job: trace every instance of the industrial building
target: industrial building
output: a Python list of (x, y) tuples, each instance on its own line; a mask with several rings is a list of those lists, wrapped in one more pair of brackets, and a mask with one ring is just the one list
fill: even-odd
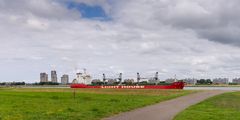
[(40, 73), (40, 82), (48, 82), (48, 74), (46, 73)]
[(52, 70), (51, 73), (51, 82), (55, 83), (59, 82), (57, 80), (57, 74), (55, 70)]
[(184, 81), (183, 82), (187, 84), (192, 85), (197, 83), (197, 79), (193, 78), (186, 78), (182, 80)]
[(240, 78), (234, 78), (232, 81), (232, 83), (239, 84), (240, 84)]
[(61, 80), (61, 84), (68, 84), (69, 82), (69, 76), (67, 74), (63, 74), (65, 75), (62, 75)]
[(213, 80), (213, 84), (228, 84), (229, 83), (229, 79), (227, 78), (214, 78)]

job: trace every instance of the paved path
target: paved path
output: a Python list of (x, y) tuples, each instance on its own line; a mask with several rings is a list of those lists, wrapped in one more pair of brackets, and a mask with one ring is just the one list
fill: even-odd
[(177, 113), (181, 112), (181, 111), (190, 106), (200, 102), (208, 98), (222, 93), (227, 92), (227, 91), (219, 91), (213, 90), (211, 91), (207, 91), (199, 92), (185, 96), (179, 97), (175, 99), (170, 100), (158, 103), (158, 104), (153, 105), (142, 108), (137, 109), (132, 111), (118, 114), (118, 115), (107, 118), (104, 119), (107, 120), (172, 120)]

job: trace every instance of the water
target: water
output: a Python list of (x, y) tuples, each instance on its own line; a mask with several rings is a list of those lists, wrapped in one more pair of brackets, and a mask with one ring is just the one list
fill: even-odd
[[(236, 91), (240, 91), (240, 87), (211, 87), (205, 86), (207, 87), (184, 87), (184, 90), (223, 90)], [(29, 88), (71, 88), (68, 86), (24, 86), (22, 87)]]
[(240, 87), (184, 87), (184, 90), (223, 90), (236, 91), (240, 91)]

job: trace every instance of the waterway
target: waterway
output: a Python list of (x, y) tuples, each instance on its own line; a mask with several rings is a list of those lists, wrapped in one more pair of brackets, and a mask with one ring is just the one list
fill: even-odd
[(240, 87), (184, 87), (184, 90), (223, 90), (236, 91), (240, 91)]
[[(213, 87), (209, 86), (208, 88), (208, 86), (204, 87), (187, 87), (189, 86), (186, 87), (185, 85), (184, 90), (223, 90), (236, 91), (240, 91), (240, 87), (235, 86), (237, 87), (228, 87), (230, 86), (224, 87), (217, 87), (219, 86)], [(68, 86), (20, 86), (23, 88), (71, 88)]]

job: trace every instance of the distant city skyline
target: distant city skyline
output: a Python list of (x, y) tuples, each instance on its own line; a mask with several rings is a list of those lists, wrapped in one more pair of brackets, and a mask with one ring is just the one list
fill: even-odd
[(97, 78), (101, 78), (103, 73), (108, 77), (117, 77), (120, 72), (123, 73), (123, 78), (136, 78), (137, 71), (143, 76), (149, 77), (154, 76), (154, 72), (159, 72), (159, 79), (173, 78), (176, 73), (178, 79), (191, 78), (233, 78), (240, 77), (240, 18), (238, 14), (240, 11), (239, 7), (240, 1), (217, 0), (128, 0), (23, 0), (1, 0), (0, 3), (0, 65), (0, 82), (23, 81), (30, 83), (39, 82), (39, 73), (44, 72), (48, 73), (48, 80), (51, 81), (51, 70), (57, 70), (58, 78), (59, 83), (61, 79), (61, 75), (68, 74), (70, 82), (75, 77), (76, 71), (86, 68), (93, 79)]
[(228, 83), (235, 84), (239, 84), (240, 82), (240, 77), (231, 79), (227, 78), (203, 78), (198, 78), (200, 79), (194, 78), (184, 78), (178, 79), (176, 75), (174, 75), (174, 78), (160, 79), (159, 80), (158, 72), (155, 72), (154, 76), (149, 77), (143, 76), (141, 76), (141, 74), (137, 72), (136, 77), (137, 78), (122, 78), (122, 72), (121, 74), (120, 72), (118, 77), (110, 77), (106, 78), (106, 74), (104, 72), (102, 75), (102, 80), (101, 78), (97, 78), (93, 79), (91, 75), (86, 72), (88, 71), (84, 68), (82, 72), (78, 71), (73, 79), (74, 80), (69, 80), (69, 75), (67, 74), (63, 74), (61, 77), (59, 82), (58, 82), (57, 71), (55, 70), (51, 70), (51, 79), (52, 80), (48, 81), (48, 74), (45, 72), (40, 73), (40, 83), (58, 83), (64, 85), (68, 84), (77, 83), (90, 84), (93, 82), (97, 83), (98, 82), (107, 82), (107, 84), (111, 84), (114, 82), (121, 82), (119, 83), (126, 82), (133, 82), (131, 83), (138, 82), (142, 82), (155, 83), (162, 82), (171, 83), (181, 80), (187, 84), (191, 85), (199, 83), (197, 82), (199, 81), (206, 80), (210, 80), (211, 82), (211, 84), (230, 84)]
[[(115, 76), (107, 76), (107, 79), (106, 77), (106, 73), (104, 73), (102, 75), (101, 77), (92, 78), (92, 76), (86, 71), (88, 70), (84, 68), (82, 71), (78, 70), (76, 72), (72, 79), (69, 79), (69, 75), (64, 73), (58, 81), (57, 72), (56, 70), (51, 70), (51, 80), (48, 80), (48, 76), (47, 72), (44, 72), (40, 73), (40, 82), (54, 82), (62, 84), (73, 83), (74, 80), (84, 83), (84, 82), (88, 81), (87, 85), (88, 83), (89, 85), (92, 80), (94, 81), (97, 80), (103, 81), (103, 79), (110, 80), (119, 79), (119, 74), (121, 74), (122, 77), (122, 73), (120, 73), (117, 75)], [(239, 81), (240, 77), (226, 78), (228, 77), (214, 77), (202, 78), (204, 77), (199, 78), (193, 77), (177, 78), (177, 77), (176, 73), (173, 77), (163, 78), (159, 78), (158, 73), (159, 72), (154, 72), (156, 73), (151, 76), (143, 76), (138, 72), (137, 72), (135, 77), (125, 77), (124, 76), (123, 81), (128, 80), (134, 80), (135, 83), (139, 77), (140, 81), (148, 81), (152, 82), (156, 80), (159, 81), (164, 81), (168, 83), (171, 83), (177, 80), (183, 80), (187, 83), (191, 83), (191, 85), (194, 81), (202, 79), (209, 79), (214, 83), (223, 83), (225, 84), (229, 82)], [(88, 78), (87, 79), (86, 81), (82, 78), (83, 76)]]

